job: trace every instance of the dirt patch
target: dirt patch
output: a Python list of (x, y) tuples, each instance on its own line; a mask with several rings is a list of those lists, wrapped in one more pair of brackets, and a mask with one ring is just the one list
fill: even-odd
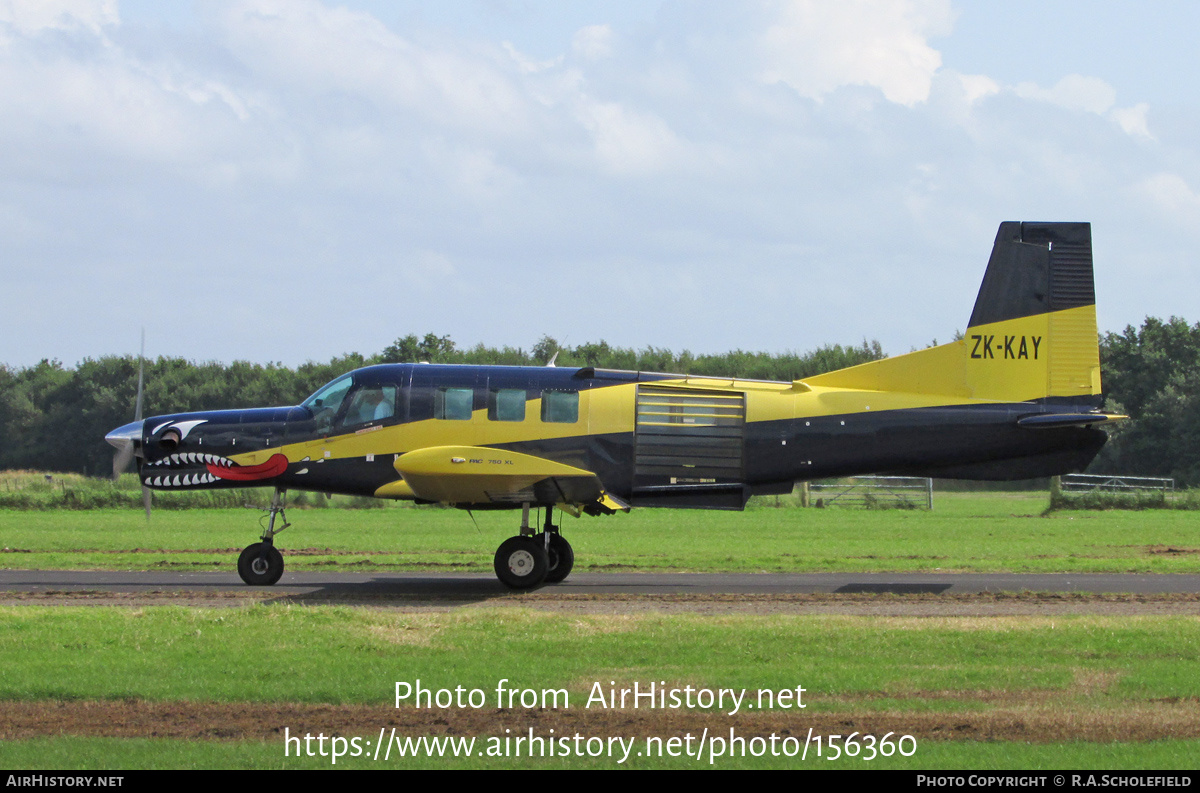
[(418, 710), (359, 705), (113, 701), (33, 702), (6, 702), (0, 712), (0, 738), (10, 740), (59, 735), (188, 739), (282, 741), (285, 729), (289, 735), (320, 734), (375, 738), (383, 728), (401, 735), (456, 735), (484, 737), (526, 734), (531, 727), (540, 736), (554, 735), (669, 737), (691, 733), (727, 734), (732, 727), (742, 737), (780, 735), (834, 734), (911, 735), (920, 740), (953, 740), (1055, 742), (1068, 739), (1099, 742), (1200, 738), (1200, 713), (1193, 703), (1155, 703), (1109, 710), (1023, 706), (977, 711), (934, 712), (866, 711), (719, 714), (690, 711), (542, 710)]
[(928, 618), (947, 617), (969, 617), (1105, 615), (1114, 616), (1159, 615), (1200, 615), (1200, 593), (1129, 594), (1051, 593), (902, 594), (878, 593), (742, 594), (571, 594), (550, 588), (541, 591), (492, 595), (365, 593), (342, 590), (291, 594), (273, 588), (248, 588), (225, 590), (170, 590), (132, 593), (95, 590), (22, 592), (0, 592), (0, 605), (107, 606), (132, 606), (175, 605), (205, 607), (233, 607), (257, 604), (312, 605), (344, 605), (408, 611), (450, 611), (467, 607), (527, 608), (546, 612), (567, 614), (614, 615), (651, 613), (844, 615)]
[(1169, 556), (1190, 555), (1200, 554), (1200, 548), (1192, 548), (1162, 545), (1153, 545), (1145, 547), (1145, 553), (1149, 555), (1165, 555)]
[[(242, 548), (165, 549), (157, 548), (107, 549), (87, 548), (73, 548), (69, 549), (39, 549), (36, 553), (82, 554), (132, 555), (149, 554), (187, 554), (210, 555), (215, 554), (237, 556), (242, 552)], [(288, 548), (285, 553), (292, 556), (333, 556), (366, 557), (375, 556), (403, 556), (407, 554), (403, 551), (335, 550), (328, 548), (306, 548), (292, 549)], [(479, 556), (476, 551), (463, 551), (447, 550), (438, 552), (445, 555)], [(34, 550), (4, 547), (0, 549), (0, 553), (34, 553)]]

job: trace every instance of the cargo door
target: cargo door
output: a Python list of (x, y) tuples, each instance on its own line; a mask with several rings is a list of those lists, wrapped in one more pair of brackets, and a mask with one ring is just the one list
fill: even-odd
[(744, 446), (745, 400), (742, 392), (692, 389), (647, 385), (638, 385), (636, 405), (634, 488), (686, 488), (741, 483), (744, 479)]

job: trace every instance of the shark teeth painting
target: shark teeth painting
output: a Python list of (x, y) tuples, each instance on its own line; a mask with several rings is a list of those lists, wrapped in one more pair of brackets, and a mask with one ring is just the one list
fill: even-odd
[[(264, 463), (252, 466), (242, 466), (227, 458), (212, 454), (185, 452), (171, 455), (148, 466), (143, 472), (143, 483), (148, 486), (163, 488), (170, 487), (187, 487), (208, 484), (222, 480), (245, 482), (274, 478), (285, 472), (288, 462), (284, 454), (275, 454)], [(178, 472), (178, 468), (203, 465), (205, 470), (197, 471)], [(152, 470), (159, 467), (168, 469), (160, 473)]]

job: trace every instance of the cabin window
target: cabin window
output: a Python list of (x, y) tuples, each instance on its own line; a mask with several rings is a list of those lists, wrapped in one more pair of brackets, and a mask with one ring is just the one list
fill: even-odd
[(435, 392), (434, 407), (434, 415), (435, 419), (456, 420), (468, 420), (472, 419), (473, 393), (472, 388), (440, 388)]
[(350, 426), (393, 418), (395, 414), (396, 397), (397, 387), (390, 385), (384, 386), (366, 386), (357, 390), (352, 396), (343, 421), (343, 425)]
[(501, 421), (519, 422), (525, 420), (526, 400), (526, 393), (524, 389), (492, 389), (489, 393), (488, 416), (490, 420)]
[(543, 422), (554, 423), (574, 423), (578, 421), (579, 407), (579, 393), (572, 391), (545, 391), (542, 395), (542, 401), (541, 418)]

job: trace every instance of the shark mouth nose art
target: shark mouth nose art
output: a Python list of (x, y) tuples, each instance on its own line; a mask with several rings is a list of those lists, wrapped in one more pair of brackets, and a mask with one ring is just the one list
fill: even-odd
[[(263, 463), (252, 466), (240, 465), (227, 458), (211, 454), (190, 452), (173, 454), (147, 466), (143, 474), (143, 484), (154, 487), (177, 487), (207, 484), (223, 480), (243, 482), (269, 479), (280, 475), (286, 471), (288, 461), (285, 455), (277, 453)], [(205, 471), (174, 472), (178, 467), (204, 465)], [(160, 474), (153, 470), (160, 467), (167, 469)]]

